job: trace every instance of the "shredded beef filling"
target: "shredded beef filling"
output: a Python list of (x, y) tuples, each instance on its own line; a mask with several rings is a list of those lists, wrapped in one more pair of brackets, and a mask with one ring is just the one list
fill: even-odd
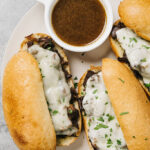
[[(31, 33), (31, 35), (30, 35), (26, 37), (29, 41), (27, 43), (28, 48), (32, 46), (34, 43), (34, 42), (39, 44), (42, 48), (49, 50), (50, 50), (57, 53), (60, 58), (60, 60), (63, 72), (64, 72), (67, 83), (68, 81), (72, 76), (66, 69), (67, 64), (68, 66), (68, 61), (66, 62), (58, 51), (55, 47), (53, 43), (52, 39), (51, 39), (48, 37), (44, 37), (37, 39), (38, 38), (33, 38)], [(71, 95), (70, 106), (67, 108), (68, 112), (68, 116), (71, 121), (73, 126), (77, 128), (80, 128), (78, 127), (79, 111), (74, 107), (73, 103), (78, 100), (77, 94), (75, 90), (76, 89), (71, 88), (70, 91), (71, 89)], [(58, 137), (66, 137), (65, 135), (61, 135)], [(71, 136), (75, 136), (77, 135), (73, 135)]]

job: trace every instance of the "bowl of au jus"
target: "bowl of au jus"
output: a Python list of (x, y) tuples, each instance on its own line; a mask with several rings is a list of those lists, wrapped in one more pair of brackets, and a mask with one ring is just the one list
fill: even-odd
[(109, 0), (37, 0), (44, 4), (45, 8), (45, 17), (44, 15), (45, 23), (46, 27), (50, 35), (55, 42), (62, 47), (67, 50), (73, 51), (76, 52), (85, 52), (90, 51), (96, 48), (102, 44), (108, 37), (111, 31), (113, 23), (113, 15), (111, 6)]

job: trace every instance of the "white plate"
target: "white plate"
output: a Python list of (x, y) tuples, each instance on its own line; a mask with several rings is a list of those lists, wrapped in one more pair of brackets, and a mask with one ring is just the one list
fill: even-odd
[[(7, 46), (3, 59), (2, 68), (2, 75), (3, 73), (4, 68), (11, 57), (19, 50), (20, 46), (20, 44), (24, 38), (26, 36), (32, 33), (47, 33), (44, 23), (44, 7), (40, 4), (36, 4), (22, 19), (17, 26), (12, 34)], [(77, 53), (66, 51), (69, 60), (72, 73), (73, 76), (77, 76), (79, 80), (82, 75), (90, 66), (91, 65), (96, 65), (96, 66), (101, 64), (101, 59), (104, 57), (108, 57), (115, 58), (114, 55), (111, 50), (110, 45), (108, 39), (102, 46), (98, 48), (93, 51), (85, 53), (84, 57), (83, 55), (82, 57), (81, 53)], [(81, 135), (76, 142), (71, 145), (67, 147), (58, 147), (57, 150), (88, 150), (89, 148), (83, 130)], [(120, 0), (109, 0), (112, 4), (115, 21), (116, 20), (118, 19), (118, 15), (117, 11), (118, 9), (118, 5), (120, 2)], [(12, 150), (11, 148), (8, 150)]]

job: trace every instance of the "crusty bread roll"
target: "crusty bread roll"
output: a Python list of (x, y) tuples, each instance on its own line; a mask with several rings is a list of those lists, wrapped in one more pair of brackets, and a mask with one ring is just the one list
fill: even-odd
[[(110, 99), (116, 115), (121, 127), (124, 134), (125, 139), (128, 146), (129, 150), (149, 150), (150, 140), (150, 125), (149, 127), (150, 121), (150, 104), (149, 100), (144, 91), (140, 85), (138, 81), (134, 76), (132, 72), (129, 70), (127, 66), (115, 60), (109, 59), (103, 59), (102, 64), (102, 71), (105, 84), (106, 88), (107, 88)], [(119, 115), (123, 112), (128, 112), (128, 114), (123, 116)], [(125, 82), (123, 83), (118, 79), (121, 79)]]
[[(109, 97), (113, 107), (118, 121), (120, 125), (122, 130), (129, 150), (149, 150), (150, 140), (150, 125), (149, 127), (150, 121), (150, 104), (149, 100), (144, 91), (140, 85), (138, 81), (133, 74), (126, 65), (119, 62), (115, 60), (109, 59), (103, 59), (102, 64), (102, 68), (101, 70), (101, 67), (93, 67), (93, 66), (84, 74), (80, 80), (79, 85), (79, 97), (83, 98), (82, 92), (85, 87), (84, 82), (85, 84), (86, 76), (88, 71), (92, 71), (96, 73), (100, 72), (102, 70), (102, 71), (104, 81), (108, 94)], [(94, 147), (92, 145), (88, 136), (88, 126), (86, 122), (87, 117), (85, 116), (84, 111), (82, 108), (82, 112), (83, 118), (85, 131), (87, 136), (88, 142), (91, 150), (94, 150)], [(123, 112), (129, 112), (125, 115), (119, 115)]]
[(56, 150), (56, 137), (54, 128), (51, 120), (46, 102), (44, 93), (42, 80), (38, 64), (32, 55), (31, 55), (25, 51), (20, 51), (10, 60), (5, 69), (3, 80), (2, 94), (3, 96), (3, 108), (6, 122), (11, 135), (14, 141), (18, 147), (22, 150), (38, 150), (36, 149), (43, 150)]
[[(77, 139), (81, 132), (81, 116), (79, 106), (77, 100), (77, 95), (75, 91), (73, 82), (72, 77), (70, 71), (68, 60), (62, 48), (57, 45), (48, 35), (40, 33), (35, 34), (31, 34), (30, 36), (27, 36), (21, 45), (21, 49), (10, 61), (6, 67), (4, 74), (3, 83), (3, 103), (5, 118), (10, 132), (15, 142), (19, 148), (27, 150), (34, 149), (52, 150), (56, 149), (56, 145), (61, 146), (67, 146), (74, 142)], [(39, 67), (38, 61), (29, 52), (27, 48), (35, 44), (44, 47), (50, 45), (48, 44), (53, 44), (55, 53), (57, 53), (61, 63), (62, 71), (63, 69), (65, 79), (68, 85), (71, 92), (71, 99), (72, 101), (69, 107), (78, 115), (77, 119), (74, 119), (75, 116), (70, 116), (76, 121), (77, 131), (73, 134), (68, 136), (64, 135), (56, 136), (55, 130), (53, 126), (48, 106), (48, 102), (46, 101), (45, 92), (43, 86), (43, 76)]]
[(150, 41), (150, 20), (149, 22), (150, 14), (150, 0), (125, 0), (121, 2), (119, 8), (119, 14), (123, 23), (128, 27), (134, 30), (137, 34), (138, 35), (143, 38)]
[[(111, 47), (113, 51), (118, 59), (120, 58), (124, 58), (124, 54), (125, 52), (123, 48), (122, 48), (116, 38), (115, 40), (112, 36), (112, 33), (109, 38)], [(150, 94), (150, 93), (148, 89), (148, 88), (145, 87), (143, 80), (142, 81), (139, 77), (138, 79), (144, 89), (149, 96)], [(122, 23), (122, 20), (118, 20), (114, 23), (114, 27), (116, 24), (116, 26), (121, 23)], [(129, 62), (126, 62), (127, 66), (133, 71), (131, 67), (128, 63)], [(135, 75), (136, 77), (136, 74)]]
[[(28, 50), (28, 45), (36, 43), (37, 44), (36, 40), (37, 41), (40, 37), (41, 39), (43, 38), (47, 38), (51, 39), (54, 44), (55, 48), (56, 49), (58, 54), (61, 58), (62, 63), (64, 63), (61, 65), (64, 65), (64, 69), (65, 73), (69, 76), (71, 76), (71, 73), (68, 60), (67, 57), (64, 52), (63, 48), (62, 48), (55, 43), (47, 34), (41, 33), (35, 33), (37, 34), (32, 34), (26, 37), (24, 41), (21, 44), (21, 48), (20, 46), (21, 50), (29, 51)], [(79, 106), (77, 101), (74, 102), (75, 107), (79, 112), (78, 127), (79, 127), (78, 131), (75, 136), (67, 136), (57, 137), (57, 145), (60, 146), (67, 146), (74, 142), (77, 139), (81, 132), (81, 128), (82, 124), (81, 116)], [(67, 82), (69, 86), (70, 87), (74, 90), (75, 90), (73, 81), (71, 77), (69, 77), (67, 81)], [(43, 40), (41, 43), (42, 46), (43, 42), (42, 44)]]
[[(85, 83), (83, 82), (87, 79), (85, 79), (87, 74), (89, 71), (93, 71), (93, 72), (97, 73), (101, 71), (101, 67), (97, 67), (91, 66), (91, 67), (88, 71), (84, 73), (80, 80), (78, 84), (78, 94), (80, 98), (83, 97), (82, 92), (84, 88), (85, 88), (83, 84)], [(90, 143), (90, 140), (88, 136), (88, 126), (86, 122), (88, 121), (86, 121), (87, 119), (86, 115), (84, 115), (84, 111), (81, 112), (82, 114), (84, 127), (86, 135), (90, 149), (90, 150), (94, 150), (94, 146), (93, 148), (91, 141)], [(82, 102), (80, 102), (81, 107), (82, 107), (82, 103), (81, 105)], [(82, 111), (82, 108), (81, 109)]]

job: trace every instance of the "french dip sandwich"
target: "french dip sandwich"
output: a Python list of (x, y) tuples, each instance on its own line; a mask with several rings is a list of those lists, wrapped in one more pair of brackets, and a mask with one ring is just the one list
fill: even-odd
[(121, 20), (118, 20), (114, 25), (110, 36), (110, 40), (111, 46), (119, 61), (126, 63), (127, 63), (130, 68), (134, 73), (141, 83), (143, 87), (150, 96), (150, 20), (149, 22), (150, 14), (150, 1), (148, 0), (124, 0), (124, 1), (120, 3), (119, 9), (119, 13)]
[(148, 98), (140, 84), (133, 74), (126, 65), (119, 62), (115, 60), (109, 59), (103, 59), (102, 63), (102, 67), (92, 67), (84, 74), (80, 80), (78, 88), (79, 92), (80, 101), (80, 106), (82, 113), (85, 131), (87, 136), (88, 142), (91, 150), (149, 150), (150, 146), (150, 103)]
[(57, 45), (48, 35), (39, 33), (40, 34), (34, 34), (27, 36), (21, 45), (21, 50), (11, 59), (6, 67), (4, 74), (3, 81), (3, 105), (5, 118), (10, 132), (15, 142), (21, 150), (22, 149), (26, 150), (33, 149), (54, 150), (57, 145), (65, 146), (69, 145), (75, 141), (79, 135), (81, 131), (81, 117), (79, 108), (77, 100), (77, 95), (75, 91), (73, 82), (69, 67), (68, 60), (62, 48)]

